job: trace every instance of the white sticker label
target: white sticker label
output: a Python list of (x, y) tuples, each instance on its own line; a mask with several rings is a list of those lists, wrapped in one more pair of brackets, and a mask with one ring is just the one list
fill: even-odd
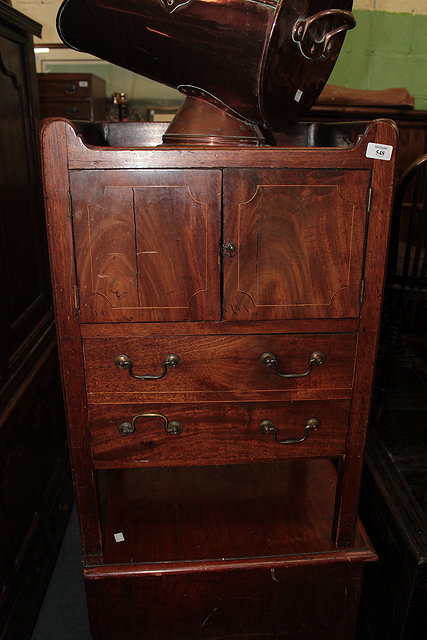
[(122, 532), (119, 532), (114, 534), (114, 538), (116, 542), (123, 542), (125, 540), (124, 536)]
[(88, 81), (79, 81), (79, 87), (88, 87)]
[(376, 143), (369, 143), (367, 146), (366, 157), (389, 161), (391, 158), (393, 150), (393, 146), (389, 145), (384, 145)]
[(300, 101), (303, 94), (304, 93), (300, 90), (297, 90), (295, 95), (294, 98), (295, 101), (298, 102)]

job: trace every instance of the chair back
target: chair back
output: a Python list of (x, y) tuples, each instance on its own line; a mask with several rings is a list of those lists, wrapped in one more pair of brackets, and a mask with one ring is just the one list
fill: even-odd
[(393, 208), (385, 304), (389, 307), (395, 323), (400, 325), (400, 332), (416, 334), (426, 334), (427, 314), (427, 153), (413, 162), (400, 178), (396, 187)]
[(402, 175), (396, 187), (394, 200), (388, 270), (388, 285), (417, 290), (426, 289), (427, 283), (427, 153), (413, 162)]

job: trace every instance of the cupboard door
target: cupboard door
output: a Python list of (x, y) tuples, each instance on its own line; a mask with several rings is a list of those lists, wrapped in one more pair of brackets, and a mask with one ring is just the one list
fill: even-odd
[(188, 170), (182, 171), (135, 170), (125, 171), (89, 171), (72, 172), (71, 183), (74, 233), (81, 322), (93, 322), (215, 320), (220, 318), (219, 285), (219, 267), (221, 176), (219, 171)]
[(223, 258), (224, 288), (224, 319), (237, 319), (343, 318), (359, 316), (367, 210), (367, 197), (370, 175), (368, 171), (343, 170), (289, 170), (246, 169), (225, 171), (224, 184), (224, 241), (236, 245), (235, 254)]

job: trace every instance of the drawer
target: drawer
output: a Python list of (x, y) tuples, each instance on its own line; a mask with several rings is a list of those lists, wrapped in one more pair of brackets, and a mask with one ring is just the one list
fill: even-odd
[[(249, 560), (238, 558), (228, 563), (204, 561), (197, 566), (188, 562), (176, 563), (111, 565), (85, 569), (85, 584), (93, 639), (160, 640), (308, 640), (340, 640), (353, 638), (363, 575), (364, 557), (360, 551), (349, 550), (342, 554), (303, 554), (286, 558), (272, 558), (269, 565), (264, 559)], [(170, 526), (176, 538), (175, 545), (188, 543), (186, 539), (181, 540), (178, 516)], [(192, 542), (202, 535), (197, 518), (189, 535)], [(153, 535), (158, 547), (163, 551), (164, 543), (155, 529)], [(277, 533), (273, 529), (260, 538), (268, 542)], [(217, 531), (213, 517), (209, 524), (209, 530)], [(191, 504), (191, 513), (195, 519), (198, 513)], [(117, 603), (130, 603), (132, 606), (117, 606)]]
[(332, 457), (344, 454), (349, 415), (350, 401), (314, 401), (247, 403), (236, 403), (164, 404), (160, 403), (124, 405), (90, 405), (89, 410), (92, 448), (96, 468), (144, 466), (170, 466), (244, 463), (258, 461), (270, 461), (304, 457)]
[(41, 100), (40, 107), (41, 117), (65, 117), (80, 120), (91, 120), (91, 110), (92, 108), (90, 100), (60, 99), (50, 99), (48, 100)]
[[(284, 335), (172, 336), (110, 339), (98, 338), (84, 339), (84, 347), (87, 390), (90, 402), (140, 402), (160, 398), (164, 401), (219, 401), (225, 398), (241, 400), (244, 392), (244, 400), (273, 399), (278, 393), (288, 395), (290, 399), (349, 398), (351, 393), (356, 342), (355, 334), (306, 334)], [(321, 352), (325, 357), (324, 363), (318, 366), (309, 364), (312, 354)], [(179, 356), (179, 363), (176, 367), (163, 365), (169, 355)], [(165, 375), (158, 379), (135, 379), (129, 372), (138, 375)], [(275, 354), (277, 363), (268, 365), (272, 358), (261, 358), (265, 353)], [(303, 377), (282, 377), (277, 374), (299, 374)], [(121, 356), (122, 367), (115, 365), (117, 356)]]
[(90, 78), (81, 78), (72, 76), (68, 77), (58, 77), (54, 74), (46, 74), (38, 77), (39, 83), (39, 94), (41, 98), (48, 97), (50, 98), (55, 97), (71, 97), (75, 98), (84, 97), (90, 97), (92, 92), (91, 82)]

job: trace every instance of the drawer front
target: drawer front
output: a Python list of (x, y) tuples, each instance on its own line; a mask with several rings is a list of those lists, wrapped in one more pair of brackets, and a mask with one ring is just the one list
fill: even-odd
[[(133, 573), (115, 572), (110, 568), (85, 570), (85, 586), (88, 599), (91, 625), (95, 638), (125, 638), (129, 640), (151, 639), (162, 640), (240, 640), (302, 640), (310, 638), (318, 640), (338, 640), (353, 638), (363, 574), (363, 562), (349, 554), (344, 561), (307, 564), (304, 559), (284, 565), (279, 561), (266, 567), (259, 563), (247, 567), (244, 562), (235, 561), (230, 567), (188, 569), (184, 562), (180, 567), (162, 564), (157, 572), (136, 564)], [(132, 603), (132, 606), (117, 606), (117, 602)], [(174, 606), (165, 606), (166, 601)]]
[(304, 457), (332, 457), (344, 454), (349, 415), (349, 401), (334, 401), (271, 402), (261, 403), (229, 403), (173, 404), (91, 405), (89, 410), (92, 448), (96, 468), (106, 468), (140, 466), (170, 466), (245, 463), (257, 461), (270, 461)]
[(41, 101), (40, 105), (41, 117), (65, 117), (74, 119), (91, 120), (91, 102), (88, 100), (75, 100), (71, 99), (67, 100), (53, 100), (51, 99), (47, 101)]
[(39, 93), (41, 98), (46, 97), (50, 98), (55, 97), (61, 97), (65, 98), (69, 97), (90, 97), (92, 89), (90, 78), (82, 79), (80, 78), (71, 77), (67, 78), (47, 78), (39, 79)]
[[(85, 339), (84, 346), (87, 386), (90, 402), (138, 402), (161, 398), (165, 401), (221, 401), (226, 393), (228, 399), (241, 400), (244, 392), (244, 399), (269, 398), (279, 395), (295, 399), (336, 398), (350, 398), (351, 392), (356, 342), (355, 334), (300, 334), (296, 335), (168, 336), (114, 339)], [(178, 356), (180, 363), (176, 366), (163, 365), (173, 355)], [(138, 379), (130, 375), (164, 375), (157, 379)], [(324, 357), (323, 365), (310, 363), (313, 354), (320, 354), (313, 361), (318, 362)], [(283, 377), (277, 374), (296, 374), (302, 377)], [(115, 365), (116, 358), (123, 366)]]

